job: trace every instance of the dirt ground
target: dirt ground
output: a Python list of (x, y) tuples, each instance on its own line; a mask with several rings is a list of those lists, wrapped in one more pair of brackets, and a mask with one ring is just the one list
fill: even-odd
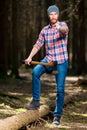
[[(87, 82), (83, 82), (83, 77), (77, 77), (67, 76), (66, 80), (65, 89), (65, 95), (69, 95), (73, 97), (71, 101), (67, 104), (64, 107), (63, 111), (63, 115), (61, 119), (61, 125), (60, 125), (57, 127), (53, 126), (52, 123), (52, 119), (53, 111), (48, 115), (33, 123), (28, 125), (26, 128), (26, 130), (87, 130)], [(4, 119), (5, 118), (16, 114), (24, 111), (25, 109), (25, 107), (31, 100), (32, 93), (31, 95), (32, 88), (31, 81), (32, 79), (31, 74), (31, 70), (25, 69), (21, 69), (19, 70), (21, 78), (22, 79), (13, 79), (9, 77), (6, 79), (0, 79), (0, 119)], [(56, 87), (54, 74), (44, 74), (41, 78), (41, 104), (45, 104), (47, 100), (52, 101), (50, 100), (55, 99), (56, 95), (56, 92), (55, 85)], [(25, 128), (21, 128), (21, 130), (25, 130)]]

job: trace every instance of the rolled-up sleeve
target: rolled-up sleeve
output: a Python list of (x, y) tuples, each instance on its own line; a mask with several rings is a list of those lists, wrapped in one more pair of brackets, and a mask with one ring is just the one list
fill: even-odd
[(34, 46), (35, 47), (36, 47), (39, 51), (41, 47), (42, 47), (44, 43), (44, 29), (42, 29), (36, 42)]

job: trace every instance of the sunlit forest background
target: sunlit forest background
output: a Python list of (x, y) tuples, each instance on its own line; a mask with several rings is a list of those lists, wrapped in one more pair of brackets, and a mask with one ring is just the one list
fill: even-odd
[[(41, 29), (46, 25), (49, 24), (47, 13), (47, 9), (49, 5), (55, 4), (59, 7), (60, 11), (60, 16), (59, 20), (67, 22), (69, 29), (68, 49), (69, 55), (69, 74), (76, 75), (78, 75), (87, 74), (87, 24), (87, 0), (37, 0), (0, 0), (0, 77), (3, 77), (8, 76), (8, 72), (10, 72), (10, 76), (16, 75), (14, 76), (18, 78), (19, 73), (18, 69), (22, 64), (22, 60), (27, 58), (31, 50), (37, 39)], [(33, 59), (38, 61), (40, 60), (44, 57), (45, 53), (45, 51), (44, 46)]]

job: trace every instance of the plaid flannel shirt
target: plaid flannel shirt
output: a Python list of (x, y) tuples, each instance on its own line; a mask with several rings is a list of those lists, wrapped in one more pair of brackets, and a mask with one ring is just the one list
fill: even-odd
[(56, 28), (56, 24), (59, 24), (61, 26), (66, 26), (68, 30), (68, 28), (68, 27), (66, 23), (64, 22), (60, 22), (58, 21), (55, 25), (51, 26), (50, 24), (46, 26), (42, 29), (40, 33), (37, 41), (35, 45), (33, 46), (35, 47), (39, 50), (45, 43), (46, 53), (45, 59), (49, 62), (52, 61), (57, 61), (58, 65), (59, 64), (63, 63), (68, 60), (67, 44), (68, 36), (68, 31), (66, 33), (62, 33), (61, 31)]

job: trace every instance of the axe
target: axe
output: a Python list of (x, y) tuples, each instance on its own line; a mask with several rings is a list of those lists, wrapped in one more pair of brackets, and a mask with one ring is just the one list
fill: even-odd
[[(34, 65), (38, 65), (39, 64), (45, 66), (54, 66), (54, 62), (47, 62), (47, 63), (35, 61), (31, 61), (30, 65), (31, 64)], [(25, 64), (25, 61), (23, 59), (22, 63)]]

